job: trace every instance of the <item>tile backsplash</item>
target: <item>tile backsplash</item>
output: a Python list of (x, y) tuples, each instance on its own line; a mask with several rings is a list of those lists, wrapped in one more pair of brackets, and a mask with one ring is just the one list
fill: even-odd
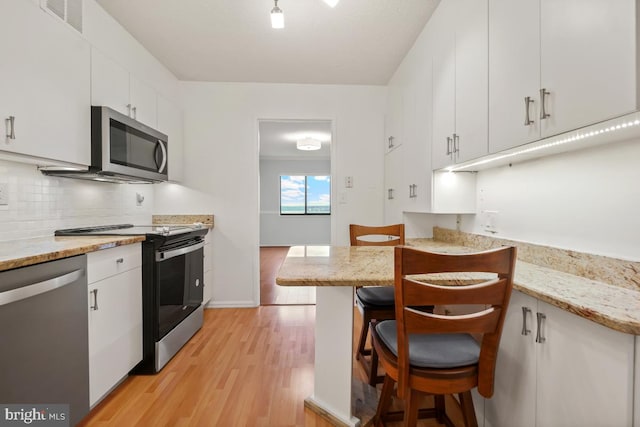
[[(8, 205), (0, 205), (0, 241), (14, 240), (52, 235), (56, 229), (121, 223), (150, 224), (154, 201), (153, 185), (135, 184), (114, 184), (53, 177), (42, 175), (34, 165), (6, 161), (0, 160), (0, 183), (8, 184)], [(145, 198), (142, 204), (137, 204), (137, 194)]]

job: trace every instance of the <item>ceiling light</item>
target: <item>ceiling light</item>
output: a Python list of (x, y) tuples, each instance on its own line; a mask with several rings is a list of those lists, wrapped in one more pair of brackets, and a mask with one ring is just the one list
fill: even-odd
[(270, 14), (271, 18), (271, 22), (272, 28), (276, 29), (280, 29), (284, 28), (284, 16), (283, 11), (277, 6), (278, 0), (273, 0), (275, 1), (275, 5)]
[(317, 139), (311, 138), (305, 138), (296, 142), (296, 146), (298, 150), (309, 151), (319, 150), (321, 147), (321, 141)]
[(330, 6), (332, 8), (336, 6), (339, 1), (340, 0), (324, 0), (324, 2)]

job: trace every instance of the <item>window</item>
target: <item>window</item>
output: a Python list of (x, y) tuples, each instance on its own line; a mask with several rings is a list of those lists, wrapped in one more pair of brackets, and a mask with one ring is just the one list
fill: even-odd
[(280, 176), (280, 214), (285, 215), (327, 215), (331, 213), (330, 190), (330, 176), (323, 175), (319, 176), (308, 176), (298, 175), (296, 176)]

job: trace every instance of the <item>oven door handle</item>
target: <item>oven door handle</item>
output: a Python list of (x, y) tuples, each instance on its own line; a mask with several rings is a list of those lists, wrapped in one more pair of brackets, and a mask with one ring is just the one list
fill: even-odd
[(169, 259), (175, 257), (189, 253), (197, 250), (204, 247), (204, 241), (196, 244), (181, 248), (165, 251), (156, 251), (156, 262), (161, 262)]

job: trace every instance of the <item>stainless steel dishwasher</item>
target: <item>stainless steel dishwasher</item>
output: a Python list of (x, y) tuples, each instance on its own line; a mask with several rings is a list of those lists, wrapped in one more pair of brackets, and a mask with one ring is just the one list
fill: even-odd
[(43, 404), (70, 404), (69, 422), (73, 427), (89, 412), (88, 330), (86, 256), (82, 255), (0, 272), (0, 404), (38, 405)]

